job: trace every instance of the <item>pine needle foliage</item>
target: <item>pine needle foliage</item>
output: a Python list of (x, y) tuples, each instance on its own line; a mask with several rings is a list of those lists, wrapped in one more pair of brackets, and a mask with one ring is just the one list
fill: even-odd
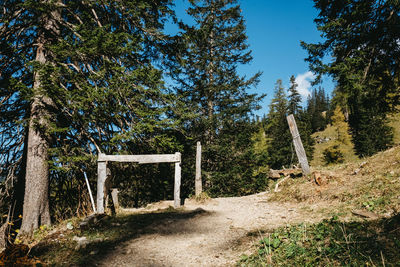
[(176, 114), (182, 114), (181, 118), (184, 134), (192, 140), (192, 148), (196, 141), (201, 141), (203, 148), (203, 159), (202, 168), (205, 175), (205, 183), (204, 188), (210, 192), (211, 196), (242, 194), (253, 192), (253, 189), (242, 189), (252, 184), (252, 135), (258, 129), (250, 124), (250, 116), (253, 111), (259, 108), (259, 101), (264, 97), (248, 93), (247, 89), (257, 84), (261, 73), (257, 73), (249, 78), (243, 77), (238, 74), (238, 67), (243, 64), (248, 64), (252, 59), (251, 53), (248, 48), (245, 23), (240, 7), (236, 0), (209, 0), (199, 1), (191, 0), (187, 11), (194, 21), (193, 25), (180, 24), (181, 32), (177, 47), (181, 47), (181, 53), (175, 57), (178, 64), (173, 67), (171, 72), (176, 84), (176, 94), (179, 99)]
[[(13, 170), (23, 169), (23, 143), (27, 137), (27, 121), (31, 115), (29, 107), (35, 97), (41, 96), (52, 101), (50, 106), (43, 101), (39, 109), (45, 110), (47, 127), (39, 130), (46, 138), (49, 145), (50, 175), (52, 186), (51, 195), (54, 201), (61, 201), (72, 184), (82, 184), (83, 171), (95, 174), (95, 156), (100, 151), (107, 154), (122, 153), (138, 154), (169, 150), (176, 145), (171, 138), (160, 138), (167, 135), (164, 130), (172, 125), (163, 116), (168, 97), (165, 93), (161, 70), (156, 67), (154, 63), (158, 59), (165, 37), (162, 31), (165, 19), (172, 14), (170, 0), (142, 1), (31, 1), (14, 0), (3, 2), (0, 22), (0, 46), (3, 50), (0, 54), (0, 111), (1, 115), (0, 130), (8, 134), (1, 136), (4, 153), (0, 162), (2, 178), (7, 175), (3, 170), (12, 170), (11, 166), (17, 166)], [(38, 47), (34, 43), (41, 37), (47, 63), (39, 63), (35, 58)], [(34, 75), (39, 74), (40, 88), (34, 86)], [(74, 206), (80, 200), (76, 199), (67, 204)]]
[[(302, 42), (302, 46), (308, 51), (309, 55), (306, 60), (310, 63), (311, 70), (318, 74), (317, 82), (323, 74), (330, 74), (337, 82), (336, 95), (346, 103), (349, 111), (349, 122), (356, 151), (359, 156), (367, 156), (391, 146), (392, 139), (391, 129), (386, 126), (386, 117), (388, 113), (395, 110), (400, 99), (399, 88), (399, 75), (400, 71), (399, 57), (400, 51), (398, 26), (400, 21), (400, 1), (379, 1), (375, 0), (367, 1), (333, 0), (335, 1), (314, 0), (315, 6), (320, 13), (315, 20), (318, 29), (326, 40), (320, 43), (310, 44)], [(334, 59), (330, 63), (325, 63), (324, 58), (328, 56)]]
[(273, 98), (270, 105), (270, 109), (267, 118), (267, 135), (271, 138), (268, 145), (269, 165), (274, 169), (280, 169), (284, 166), (287, 167), (294, 161), (294, 149), (292, 145), (292, 140), (288, 124), (286, 118), (288, 114), (288, 103), (286, 91), (282, 84), (282, 80), (278, 79), (275, 85)]

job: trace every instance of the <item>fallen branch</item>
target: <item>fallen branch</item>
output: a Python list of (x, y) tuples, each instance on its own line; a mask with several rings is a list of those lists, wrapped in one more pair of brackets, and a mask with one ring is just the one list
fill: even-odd
[(278, 192), (281, 190), (278, 190), (279, 185), (285, 181), (286, 179), (290, 177), (290, 175), (285, 176), (282, 180), (281, 180), (278, 182), (277, 183), (275, 186), (274, 192)]
[(300, 169), (288, 169), (276, 170), (270, 169), (269, 174), (269, 178), (274, 179), (278, 179), (282, 177), (280, 176), (285, 176), (283, 177), (289, 176), (293, 178), (302, 176), (302, 170)]
[(377, 219), (380, 217), (378, 214), (372, 212), (360, 210), (353, 210), (352, 213), (359, 216), (366, 218)]

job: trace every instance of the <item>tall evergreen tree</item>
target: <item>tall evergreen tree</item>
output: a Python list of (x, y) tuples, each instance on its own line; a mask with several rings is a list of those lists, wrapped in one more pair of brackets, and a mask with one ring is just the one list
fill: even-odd
[[(307, 59), (310, 63), (310, 68), (321, 77), (322, 74), (331, 74), (337, 82), (336, 94), (345, 99), (349, 113), (349, 121), (356, 150), (359, 155), (369, 155), (390, 146), (391, 140), (386, 137), (391, 136), (390, 129), (385, 125), (386, 113), (395, 109), (400, 100), (399, 88), (400, 56), (400, 45), (398, 41), (400, 37), (399, 25), (400, 19), (400, 1), (379, 1), (375, 0), (363, 1), (337, 0), (330, 1), (320, 0), (314, 0), (315, 6), (318, 10), (320, 15), (314, 20), (326, 41), (315, 44), (301, 43), (310, 55)], [(326, 55), (334, 59), (326, 65), (323, 60)]]
[[(157, 55), (157, 43), (164, 38), (160, 32), (163, 20), (170, 12), (170, 0), (142, 1), (52, 1), (48, 0), (36, 1), (13, 0), (3, 1), (0, 20), (0, 46), (2, 50), (0, 54), (0, 101), (1, 121), (0, 130), (10, 132), (6, 139), (15, 138), (13, 142), (1, 147), (10, 155), (1, 165), (17, 164), (21, 170), (26, 170), (26, 182), (21, 233), (30, 233), (40, 225), (50, 223), (48, 194), (49, 178), (49, 167), (55, 171), (60, 167), (72, 168), (73, 162), (100, 152), (111, 153), (139, 140), (147, 142), (146, 134), (157, 128), (160, 123), (161, 112), (158, 108), (162, 97), (160, 90), (162, 86), (161, 73), (151, 64)], [(26, 162), (22, 162), (24, 151)], [(18, 125), (14, 130), (11, 125)]]
[(280, 79), (276, 83), (274, 90), (274, 95), (269, 108), (267, 129), (266, 129), (268, 137), (270, 137), (270, 141), (268, 145), (269, 164), (271, 168), (278, 169), (282, 168), (282, 166), (289, 167), (290, 163), (294, 163), (295, 158), (294, 149), (292, 145), (292, 140), (287, 121), (288, 109), (288, 102), (285, 90)]
[(292, 75), (290, 78), (290, 83), (288, 101), (288, 110), (289, 114), (297, 115), (298, 113), (301, 109), (301, 96), (298, 91), (297, 89), (298, 85), (295, 80), (295, 77)]
[(312, 132), (322, 131), (327, 125), (328, 120), (327, 115), (329, 110), (329, 106), (328, 99), (323, 88), (319, 88), (318, 90), (314, 89), (309, 97), (308, 97), (306, 110), (310, 120)]
[(181, 24), (182, 38), (185, 42), (184, 49), (178, 57), (179, 65), (172, 73), (178, 85), (177, 94), (186, 109), (184, 124), (188, 135), (194, 140), (200, 140), (204, 145), (204, 168), (207, 178), (205, 186), (208, 190), (212, 187), (213, 193), (233, 194), (232, 188), (238, 188), (236, 183), (241, 179), (240, 175), (247, 176), (251, 175), (251, 170), (247, 171), (243, 167), (244, 156), (250, 147), (252, 132), (257, 130), (247, 122), (252, 111), (258, 108), (258, 103), (262, 97), (246, 93), (248, 88), (257, 84), (260, 72), (249, 79), (240, 76), (237, 71), (239, 65), (249, 63), (252, 59), (251, 54), (248, 48), (245, 24), (240, 7), (235, 0), (205, 0), (201, 1), (189, 0), (191, 5), (188, 9), (188, 13), (194, 20), (194, 25), (190, 26)]

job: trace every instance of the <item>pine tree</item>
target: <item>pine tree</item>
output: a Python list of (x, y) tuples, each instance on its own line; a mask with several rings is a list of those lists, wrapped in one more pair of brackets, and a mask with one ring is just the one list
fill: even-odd
[(379, 111), (381, 107), (376, 107), (377, 103), (365, 95), (353, 97), (349, 101), (350, 112), (349, 117), (349, 122), (351, 129), (353, 139), (352, 139), (356, 153), (361, 157), (370, 156), (376, 153), (376, 152), (384, 150), (390, 147), (393, 143), (393, 132), (391, 127), (387, 125), (387, 119), (386, 114)]
[[(54, 173), (61, 168), (82, 172), (82, 165), (73, 164), (77, 161), (88, 160), (98, 152), (111, 153), (118, 149), (127, 149), (127, 145), (140, 141), (148, 142), (148, 132), (154, 132), (160, 125), (162, 89), (161, 72), (154, 67), (151, 61), (157, 57), (159, 41), (164, 38), (160, 31), (163, 25), (162, 21), (169, 13), (170, 0), (144, 1), (108, 1), (104, 2), (78, 1), (26, 1), (18, 0), (3, 2), (0, 27), (0, 45), (3, 49), (0, 58), (1, 75), (0, 80), (1, 102), (8, 102), (0, 111), (2, 119), (1, 130), (7, 129), (19, 145), (25, 142), (25, 146), (3, 146), (12, 157), (6, 159), (12, 164), (17, 164), (21, 170), (26, 172), (26, 182), (21, 233), (30, 233), (41, 224), (50, 224), (50, 219), (48, 195), (49, 179), (49, 167)], [(19, 124), (15, 129), (10, 128), (14, 124)], [(21, 161), (25, 156), (26, 162)]]
[[(398, 90), (400, 67), (399, 60), (400, 56), (399, 34), (397, 27), (400, 21), (400, 1), (348, 1), (336, 0), (332, 1), (314, 0), (315, 6), (318, 10), (319, 14), (315, 21), (326, 41), (316, 44), (301, 43), (310, 55), (306, 60), (310, 63), (310, 68), (320, 77), (324, 74), (330, 74), (337, 82), (336, 95), (343, 99), (349, 111), (349, 122), (356, 150), (359, 155), (369, 155), (390, 146), (391, 142), (390, 135), (390, 130), (385, 124), (387, 113), (396, 109), (400, 99)], [(326, 55), (335, 59), (326, 65), (323, 60)]]
[(328, 120), (327, 115), (329, 108), (328, 98), (326, 96), (324, 88), (319, 88), (318, 90), (314, 89), (310, 95), (307, 100), (307, 108), (306, 108), (311, 124), (311, 128), (313, 133), (319, 131), (321, 131), (326, 128)]
[(294, 150), (292, 144), (292, 140), (286, 117), (287, 117), (288, 107), (288, 103), (286, 93), (281, 80), (279, 79), (276, 83), (274, 90), (274, 96), (271, 102), (268, 115), (267, 134), (270, 138), (270, 141), (268, 145), (269, 165), (274, 169), (279, 169), (284, 166), (288, 168), (291, 163), (294, 163)]
[(249, 94), (245, 91), (258, 83), (259, 73), (248, 79), (239, 75), (236, 70), (240, 64), (248, 64), (252, 58), (246, 42), (245, 23), (236, 0), (208, 0), (200, 1), (190, 0), (191, 6), (188, 10), (188, 14), (194, 19), (194, 25), (190, 26), (181, 24), (183, 45), (184, 49), (177, 56), (178, 66), (172, 71), (173, 77), (177, 82), (177, 95), (179, 99), (178, 105), (186, 110), (182, 111), (186, 134), (193, 140), (200, 140), (204, 146), (204, 168), (206, 176), (205, 188), (211, 189), (213, 194), (234, 194), (235, 190), (240, 191), (238, 184), (245, 180), (244, 176), (251, 177), (251, 171), (243, 168), (246, 154), (251, 147), (251, 137), (256, 128), (248, 123), (251, 112), (258, 108), (258, 103), (262, 97), (253, 94)]
[(295, 77), (292, 75), (290, 78), (290, 83), (288, 101), (288, 110), (289, 114), (297, 115), (298, 113), (301, 109), (301, 96), (298, 92), (297, 90), (297, 86), (298, 86), (295, 80)]

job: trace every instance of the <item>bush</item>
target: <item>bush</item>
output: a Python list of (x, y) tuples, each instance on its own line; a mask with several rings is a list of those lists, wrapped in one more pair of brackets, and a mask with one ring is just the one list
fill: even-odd
[(344, 155), (342, 151), (340, 150), (338, 145), (334, 145), (327, 148), (323, 151), (324, 159), (325, 163), (327, 164), (331, 164), (340, 163), (344, 162)]

